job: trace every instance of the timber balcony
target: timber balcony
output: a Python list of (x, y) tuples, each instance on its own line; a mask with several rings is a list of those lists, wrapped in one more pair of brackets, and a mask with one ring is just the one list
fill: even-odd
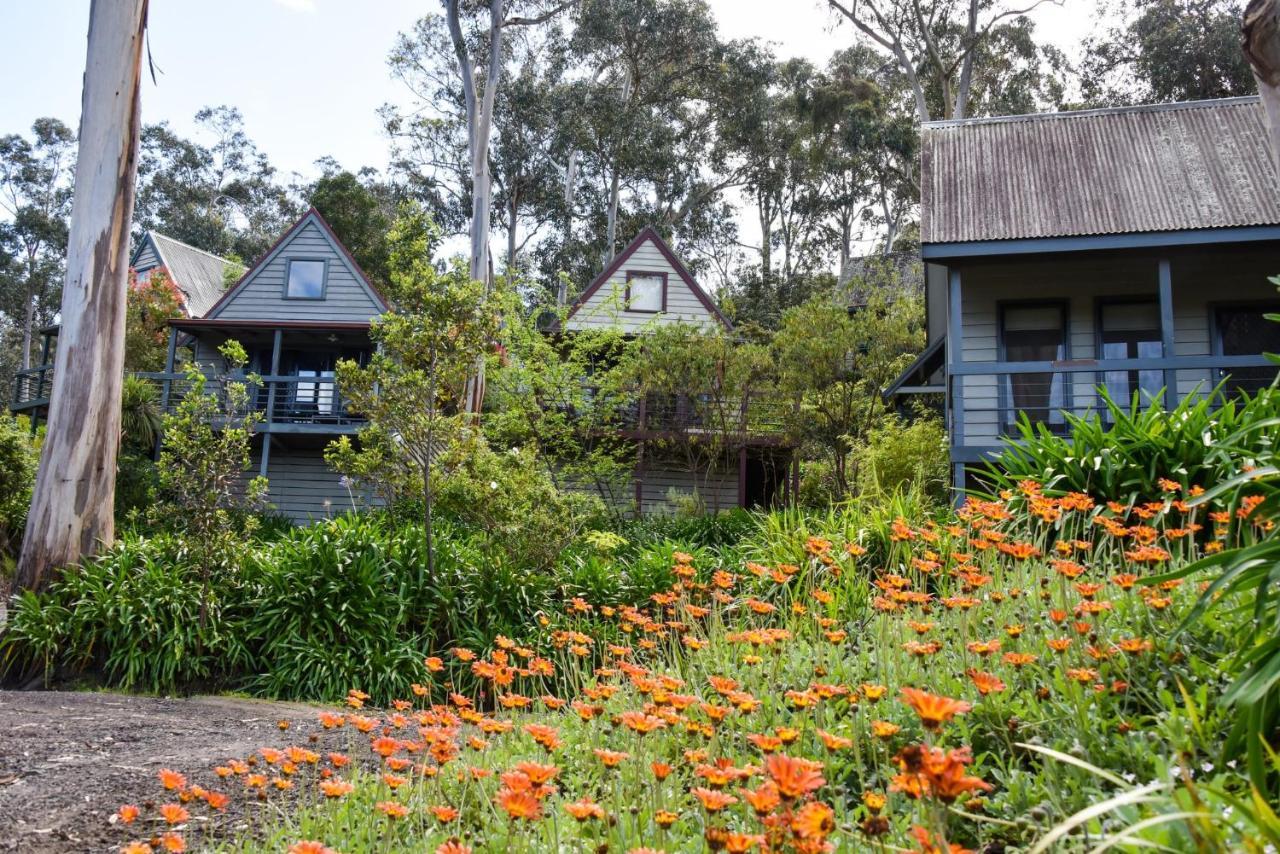
[[(764, 396), (749, 396), (745, 399), (721, 400), (705, 395), (694, 398), (688, 395), (656, 394), (642, 395), (635, 393), (629, 401), (617, 408), (617, 417), (611, 422), (612, 431), (628, 439), (639, 441), (687, 440), (700, 434), (729, 441), (733, 443), (765, 446), (787, 444), (788, 424), (795, 405), (781, 399)], [(598, 389), (587, 387), (587, 407)], [(567, 412), (571, 414), (590, 417), (589, 413)]]
[[(307, 434), (334, 434), (355, 433), (365, 422), (364, 418), (347, 412), (347, 405), (332, 376), (267, 376), (259, 376), (249, 387), (248, 411), (259, 411), (264, 418), (255, 429), (259, 432)], [(13, 412), (41, 413), (48, 405), (53, 381), (53, 365), (42, 366), (18, 372), (10, 407)], [(189, 389), (189, 382), (183, 373), (135, 373), (155, 386), (157, 406), (163, 413), (172, 413)], [(211, 392), (218, 388), (217, 383), (209, 383), (205, 388)]]

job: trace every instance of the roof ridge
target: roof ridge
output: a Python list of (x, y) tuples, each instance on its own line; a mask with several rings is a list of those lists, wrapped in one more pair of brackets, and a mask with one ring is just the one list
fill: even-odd
[(939, 120), (921, 123), (922, 130), (1021, 122), (1034, 122), (1064, 119), (1074, 119), (1108, 115), (1161, 112), (1250, 105), (1260, 103), (1260, 97), (1255, 95), (1226, 98), (1168, 102), (1075, 110), (1067, 110), (1000, 116)]
[(247, 266), (241, 262), (233, 261), (224, 257), (192, 245), (152, 229), (147, 231), (154, 238), (162, 238), (167, 241), (178, 245), (188, 250), (205, 255), (209, 257), (217, 260), (227, 265), (237, 265), (241, 267)]

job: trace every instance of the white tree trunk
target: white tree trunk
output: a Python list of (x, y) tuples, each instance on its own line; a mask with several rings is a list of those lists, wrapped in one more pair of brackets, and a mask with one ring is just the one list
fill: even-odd
[(62, 320), (47, 430), (15, 582), (19, 589), (38, 589), (46, 584), (52, 569), (73, 564), (112, 540), (117, 447), (119, 442), (129, 235), (133, 210), (140, 122), (140, 74), (148, 0), (93, 0), (90, 10), (87, 57), (67, 261), (61, 311)]
[(1242, 46), (1258, 84), (1259, 93), (1266, 112), (1273, 156), (1277, 169), (1280, 170), (1280, 4), (1275, 0), (1251, 0), (1244, 13), (1242, 31)]

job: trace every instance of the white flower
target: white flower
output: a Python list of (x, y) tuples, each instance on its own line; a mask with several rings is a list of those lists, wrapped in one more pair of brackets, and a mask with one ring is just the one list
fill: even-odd
[(498, 488), (498, 483), (495, 481), (490, 481), (489, 486), (491, 490), (497, 490)]

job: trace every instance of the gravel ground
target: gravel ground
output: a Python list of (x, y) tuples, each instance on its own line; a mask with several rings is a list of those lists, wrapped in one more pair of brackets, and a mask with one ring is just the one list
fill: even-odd
[[(183, 772), (192, 783), (224, 792), (228, 787), (214, 776), (210, 768), (231, 758), (242, 758), (264, 746), (283, 747), (300, 742), (298, 731), (315, 732), (316, 706), (221, 697), (159, 698), (106, 693), (45, 691), (25, 692), (0, 691), (0, 852), (64, 852), (113, 851), (128, 837), (108, 820), (120, 805), (158, 803), (163, 793), (156, 772), (164, 766)], [(236, 811), (242, 799), (233, 797), (229, 810), (218, 823), (235, 826), (243, 818)], [(140, 822), (131, 828), (134, 837), (146, 837), (152, 830)], [(279, 720), (291, 721), (291, 731), (280, 731)], [(341, 747), (336, 743), (312, 745), (314, 749)]]

